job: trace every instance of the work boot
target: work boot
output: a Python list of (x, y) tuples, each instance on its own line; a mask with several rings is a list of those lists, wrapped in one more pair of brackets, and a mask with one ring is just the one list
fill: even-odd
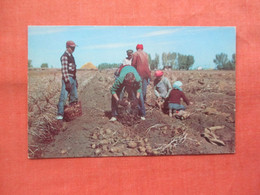
[(112, 122), (117, 121), (117, 118), (115, 117), (113, 117), (108, 121)]
[(61, 115), (57, 115), (56, 118), (58, 120), (63, 120), (63, 116)]

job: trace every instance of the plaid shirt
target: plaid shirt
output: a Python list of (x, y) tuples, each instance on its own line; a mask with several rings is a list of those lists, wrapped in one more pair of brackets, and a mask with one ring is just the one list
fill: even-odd
[[(61, 58), (61, 62), (62, 68), (61, 66), (62, 78), (63, 78), (65, 82), (69, 82), (69, 76), (75, 77), (75, 73), (70, 71), (70, 70), (76, 68), (72, 66), (75, 66), (75, 63), (74, 65), (69, 64), (69, 60), (67, 56), (68, 55), (69, 57), (70, 55), (73, 59), (74, 60), (73, 56), (67, 51), (66, 51)], [(64, 54), (68, 54), (66, 55)]]

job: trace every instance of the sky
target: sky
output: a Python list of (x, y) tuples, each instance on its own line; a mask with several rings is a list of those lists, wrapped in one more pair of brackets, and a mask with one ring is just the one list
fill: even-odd
[(136, 51), (136, 44), (143, 44), (144, 51), (151, 55), (152, 59), (155, 58), (155, 54), (159, 54), (160, 58), (159, 64), (159, 68), (162, 68), (162, 62), (161, 57), (163, 52), (175, 52), (184, 55), (190, 55), (194, 56), (195, 62), (192, 67), (193, 70), (200, 66), (206, 69), (211, 69), (217, 67), (213, 61), (217, 54), (223, 53), (227, 54), (229, 59), (232, 60), (232, 54), (236, 53), (236, 27), (204, 27), (158, 26), (28, 26), (28, 59), (32, 60), (32, 64), (35, 68), (40, 67), (42, 63), (48, 63), (49, 68), (61, 68), (60, 58), (66, 49), (66, 41), (71, 40), (78, 45), (73, 54), (78, 69), (89, 61), (96, 66), (102, 63), (115, 63), (120, 64), (126, 56), (126, 50), (131, 49)]

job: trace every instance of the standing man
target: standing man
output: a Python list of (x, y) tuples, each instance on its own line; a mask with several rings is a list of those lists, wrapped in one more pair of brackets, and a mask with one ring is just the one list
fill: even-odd
[(127, 55), (127, 56), (123, 61), (123, 65), (131, 65), (132, 61), (133, 50), (130, 49), (126, 51)]
[(131, 65), (132, 61), (133, 50), (130, 49), (126, 51), (127, 55), (127, 57), (123, 60), (122, 64), (118, 67), (114, 74), (116, 80), (117, 77), (118, 78), (119, 75), (121, 70), (124, 66)]
[(141, 120), (145, 120), (145, 108), (144, 103), (141, 86), (142, 85), (140, 76), (139, 75), (135, 68), (131, 66), (126, 66), (122, 68), (122, 69), (119, 76), (111, 88), (112, 99), (111, 103), (112, 117), (109, 121), (115, 121), (117, 120), (118, 112), (118, 105), (120, 105), (125, 106), (125, 102), (123, 102), (120, 98), (120, 94), (122, 91), (124, 87), (132, 94), (132, 98), (134, 99), (132, 107), (133, 106), (134, 107), (138, 106), (140, 112), (141, 118)]
[(147, 53), (143, 51), (143, 46), (142, 44), (138, 44), (136, 47), (136, 51), (137, 50), (133, 55), (132, 60), (132, 66), (134, 66), (139, 74), (142, 80), (142, 91), (144, 99), (144, 102), (146, 99), (146, 95), (147, 85), (148, 85), (151, 78), (151, 72), (149, 66), (148, 59), (148, 55)]
[(66, 102), (68, 94), (70, 94), (69, 98), (69, 102), (70, 104), (78, 101), (78, 97), (77, 92), (78, 84), (76, 78), (76, 64), (74, 58), (72, 54), (74, 52), (76, 45), (73, 41), (67, 41), (66, 44), (66, 50), (60, 59), (61, 61), (62, 82), (61, 94), (60, 95), (58, 106), (58, 113), (56, 119), (61, 120), (63, 119), (64, 111), (64, 106)]

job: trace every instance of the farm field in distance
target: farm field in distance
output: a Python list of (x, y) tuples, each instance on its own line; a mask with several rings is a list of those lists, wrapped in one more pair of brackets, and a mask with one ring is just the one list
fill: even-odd
[(206, 70), (196, 71), (180, 71), (168, 70), (164, 71), (164, 75), (169, 78), (172, 84), (176, 80), (182, 81), (184, 93), (193, 104), (187, 107), (187, 112), (191, 114), (187, 119), (181, 120), (174, 117), (170, 117), (165, 113), (161, 112), (155, 105), (155, 96), (153, 90), (153, 80), (147, 88), (146, 121), (137, 120), (134, 124), (126, 124), (119, 121), (109, 123), (111, 107), (111, 99), (110, 88), (114, 82), (114, 70), (77, 70), (77, 79), (79, 84), (78, 93), (82, 106), (83, 115), (70, 122), (61, 122), (56, 120), (57, 106), (59, 98), (61, 85), (61, 72), (57, 69), (32, 69), (28, 71), (28, 152), (29, 158), (54, 158), (77, 157), (134, 156), (180, 155), (195, 154), (223, 154), (235, 152), (235, 71)]

